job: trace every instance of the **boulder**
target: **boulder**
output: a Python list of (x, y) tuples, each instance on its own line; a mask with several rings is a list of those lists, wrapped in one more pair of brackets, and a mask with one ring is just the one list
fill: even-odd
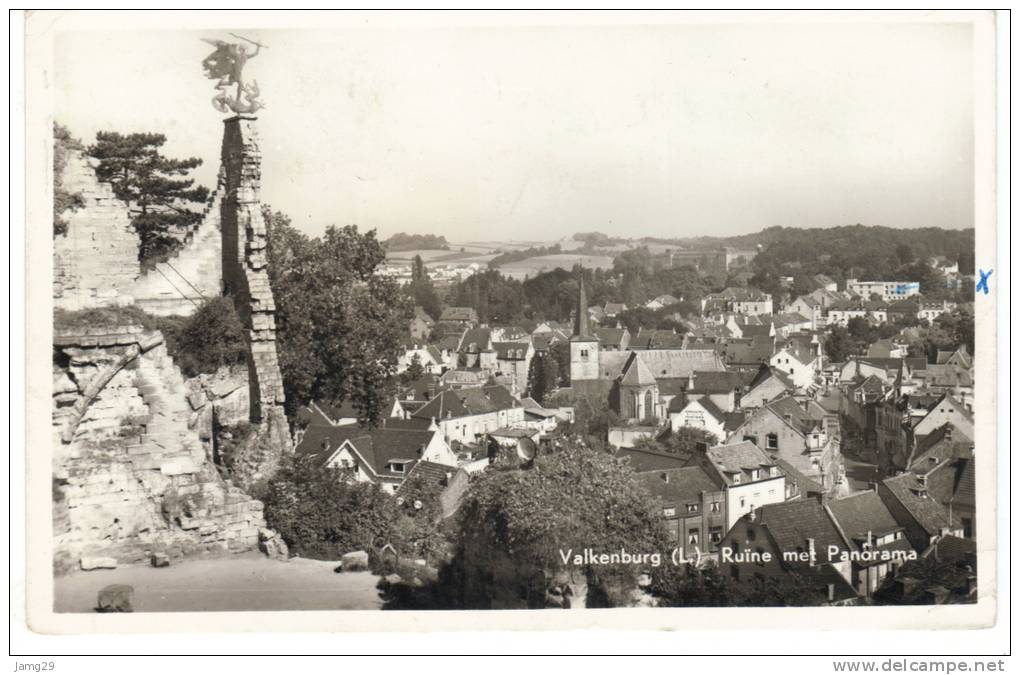
[(369, 557), (367, 552), (360, 550), (344, 554), (341, 558), (342, 566), (344, 571), (354, 571), (367, 570), (369, 565)]
[(116, 584), (107, 586), (100, 590), (98, 594), (96, 611), (101, 612), (133, 612), (133, 594), (134, 590), (132, 586), (121, 584)]
[(151, 565), (157, 568), (166, 567), (170, 566), (170, 557), (166, 553), (160, 552), (156, 552), (151, 557)]
[(287, 545), (280, 534), (273, 530), (265, 528), (260, 528), (258, 536), (259, 542), (259, 550), (272, 559), (287, 561), (289, 558), (289, 550)]
[(117, 566), (117, 559), (110, 557), (82, 557), (80, 560), (80, 568), (85, 571), (99, 569), (115, 569)]

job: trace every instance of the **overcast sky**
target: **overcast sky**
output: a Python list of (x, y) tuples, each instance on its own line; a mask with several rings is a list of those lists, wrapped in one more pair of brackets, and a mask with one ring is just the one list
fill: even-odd
[[(399, 231), (442, 234), (454, 241), (506, 239), (548, 240), (590, 230), (638, 236), (688, 236), (748, 233), (773, 225), (821, 227), (858, 223), (906, 227), (973, 227), (973, 71), (971, 26), (964, 24), (888, 24), (794, 25), (728, 25), (243, 31), (271, 47), (249, 63), (245, 74), (259, 82), (267, 108), (258, 114), (263, 148), (263, 201), (289, 214), (301, 229), (317, 235), (330, 223), (377, 228), (383, 238)], [(218, 166), (223, 116), (212, 109), (213, 82), (205, 79), (199, 62), (213, 50), (198, 38), (226, 37), (226, 32), (87, 32), (61, 33), (56, 41), (55, 116), (87, 142), (100, 130), (165, 132), (168, 155), (203, 157), (199, 179), (211, 186)]]

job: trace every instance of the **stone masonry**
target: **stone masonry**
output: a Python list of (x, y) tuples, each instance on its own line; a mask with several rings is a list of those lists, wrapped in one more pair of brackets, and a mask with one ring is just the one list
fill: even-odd
[(64, 212), (63, 216), (67, 224), (67, 233), (54, 238), (54, 305), (58, 308), (71, 310), (131, 303), (130, 288), (139, 275), (138, 253), (139, 239), (132, 225), (127, 206), (114, 195), (112, 187), (96, 178), (93, 162), (80, 152), (70, 150), (62, 177), (64, 188), (71, 193), (80, 193), (84, 203), (82, 207)]
[(203, 210), (202, 219), (197, 226), (188, 230), (183, 237), (183, 246), (167, 261), (157, 263), (153, 268), (143, 272), (129, 290), (137, 305), (150, 314), (161, 316), (189, 316), (204, 300), (221, 295), (222, 277), (222, 264), (220, 218), (222, 190), (222, 169), (217, 187), (210, 195)]
[(158, 331), (146, 331), (138, 325), (70, 332), (58, 331), (55, 336), (53, 377), (55, 565), (59, 571), (78, 566), (80, 559), (94, 556), (113, 557), (120, 563), (147, 561), (156, 553), (175, 558), (207, 552), (252, 550), (257, 546), (259, 529), (265, 526), (261, 503), (224, 480), (209, 459), (210, 447), (199, 437), (198, 418), (187, 398), (188, 390)]
[(221, 203), (222, 259), (223, 290), (232, 298), (245, 331), (249, 347), (248, 364), (251, 413), (250, 420), (260, 425), (259, 431), (240, 460), (238, 479), (242, 485), (249, 485), (273, 471), (281, 455), (292, 446), (283, 406), (284, 392), (276, 348), (275, 306), (268, 273), (268, 239), (259, 196), (261, 175), (259, 141), (254, 117), (238, 116), (226, 120), (221, 155), (223, 182), (223, 195)]

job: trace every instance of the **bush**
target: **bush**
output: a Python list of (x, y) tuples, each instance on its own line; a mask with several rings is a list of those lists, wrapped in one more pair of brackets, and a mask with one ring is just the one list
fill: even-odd
[(215, 373), (220, 367), (237, 365), (245, 363), (248, 351), (241, 323), (231, 299), (222, 296), (206, 300), (191, 316), (179, 321), (179, 325), (168, 328), (164, 333), (167, 340), (168, 349), (186, 376), (193, 377), (201, 373)]
[(334, 560), (351, 551), (364, 550), (373, 553), (388, 543), (394, 546), (400, 556), (425, 557), (436, 548), (430, 521), (433, 506), (423, 504), (423, 509), (415, 509), (411, 499), (398, 504), (398, 499), (375, 484), (353, 482), (344, 470), (324, 466), (312, 459), (300, 456), (290, 456), (284, 460), (278, 472), (267, 484), (264, 500), (267, 525), (281, 534), (293, 553), (307, 557)]

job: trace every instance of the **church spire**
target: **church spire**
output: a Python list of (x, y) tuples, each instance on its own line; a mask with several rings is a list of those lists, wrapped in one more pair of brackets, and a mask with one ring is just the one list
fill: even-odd
[(578, 301), (575, 318), (573, 338), (583, 338), (590, 339), (591, 335), (589, 324), (588, 308), (584, 282), (583, 267), (579, 274), (579, 286)]

